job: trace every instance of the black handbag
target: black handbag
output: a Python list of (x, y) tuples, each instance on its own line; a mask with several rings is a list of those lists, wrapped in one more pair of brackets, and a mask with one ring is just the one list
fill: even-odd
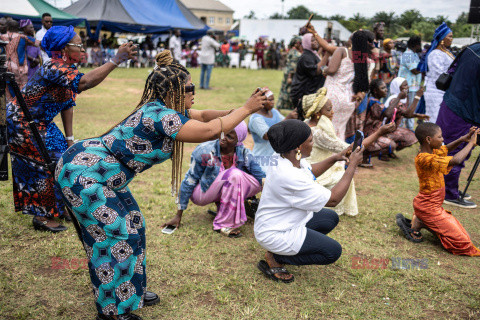
[(254, 196), (245, 200), (244, 204), (245, 206), (245, 211), (247, 216), (253, 219), (255, 218), (255, 215), (258, 208), (259, 202), (259, 201), (261, 201)]
[(445, 91), (449, 88), (453, 78), (453, 74), (455, 73), (456, 68), (456, 64), (461, 56), (468, 47), (466, 47), (460, 52), (448, 68), (446, 72), (442, 73), (438, 78), (435, 83), (436, 87), (440, 90)]
[(447, 72), (440, 74), (440, 75), (436, 81), (435, 84), (437, 88), (438, 89), (444, 91), (448, 90), (449, 87), (453, 78), (452, 74), (451, 74)]

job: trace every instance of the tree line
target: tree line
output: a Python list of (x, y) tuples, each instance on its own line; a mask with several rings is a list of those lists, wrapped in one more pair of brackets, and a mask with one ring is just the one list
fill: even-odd
[[(385, 22), (385, 37), (393, 38), (402, 37), (409, 37), (415, 35), (421, 36), (422, 40), (429, 41), (433, 36), (435, 30), (442, 22), (446, 22), (452, 30), (455, 37), (469, 37), (471, 34), (471, 25), (467, 23), (468, 13), (462, 12), (455, 21), (450, 21), (446, 16), (440, 15), (433, 18), (422, 16), (419, 10), (415, 9), (407, 10), (399, 15), (392, 12), (379, 11), (372, 17), (367, 17), (359, 13), (354, 14), (351, 18), (347, 18), (343, 15), (338, 14), (331, 16), (324, 16), (313, 11), (302, 5), (292, 8), (284, 15), (277, 13), (272, 14), (268, 19), (302, 19), (307, 20), (312, 13), (314, 20), (332, 20), (337, 21), (352, 32), (359, 29), (372, 29), (374, 22)], [(255, 13), (252, 11), (244, 18), (256, 19)]]

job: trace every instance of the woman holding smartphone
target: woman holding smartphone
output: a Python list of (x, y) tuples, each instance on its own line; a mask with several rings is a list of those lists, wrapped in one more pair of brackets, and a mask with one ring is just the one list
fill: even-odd
[(340, 181), (330, 191), (314, 181), (338, 161), (346, 161), (347, 149), (322, 161), (311, 165), (304, 159), (310, 156), (313, 146), (313, 137), (310, 127), (304, 122), (297, 120), (286, 120), (272, 126), (267, 133), (272, 146), (279, 158), (277, 166), (271, 166), (268, 171), (259, 206), (255, 218), (254, 231), (257, 242), (266, 250), (265, 259), (260, 261), (257, 266), (261, 272), (274, 281), (281, 281), (286, 283), (294, 281), (294, 276), (285, 269), (284, 264), (301, 265), (322, 264), (330, 264), (334, 262), (341, 256), (342, 249), (339, 243), (326, 235), (335, 228), (339, 220), (337, 213), (333, 210), (324, 208), (325, 206), (334, 207), (341, 201), (347, 192), (357, 166), (362, 162), (363, 148), (358, 148), (350, 156), (349, 165)]
[(101, 136), (77, 142), (64, 153), (57, 166), (55, 177), (68, 207), (72, 210), (80, 225), (85, 249), (89, 260), (89, 269), (98, 312), (97, 320), (106, 319), (142, 319), (130, 312), (159, 301), (158, 296), (146, 290), (145, 222), (138, 205), (127, 186), (135, 175), (148, 169), (154, 165), (172, 158), (172, 194), (176, 194), (180, 183), (183, 152), (183, 142), (197, 143), (214, 139), (233, 129), (249, 115), (260, 109), (266, 100), (263, 90), (257, 91), (247, 101), (244, 106), (232, 111), (192, 110), (195, 89), (188, 71), (182, 65), (174, 63), (169, 50), (157, 54), (155, 70), (148, 76), (141, 102), (125, 119)]

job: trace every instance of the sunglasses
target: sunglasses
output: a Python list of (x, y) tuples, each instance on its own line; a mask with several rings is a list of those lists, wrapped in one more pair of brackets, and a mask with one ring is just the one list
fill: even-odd
[(73, 46), (77, 47), (81, 49), (84, 49), (83, 44), (77, 44), (71, 43), (67, 43), (67, 45)]
[(195, 95), (195, 85), (193, 83), (189, 86), (185, 86), (185, 93), (192, 92), (193, 95)]

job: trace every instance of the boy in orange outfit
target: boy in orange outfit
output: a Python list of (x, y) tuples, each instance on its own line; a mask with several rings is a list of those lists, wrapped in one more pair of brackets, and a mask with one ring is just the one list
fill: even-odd
[[(421, 145), (420, 153), (415, 157), (415, 164), (420, 186), (419, 194), (413, 200), (414, 214), (411, 224), (401, 214), (397, 214), (397, 223), (408, 240), (415, 242), (422, 242), (421, 228), (427, 228), (437, 235), (445, 249), (456, 255), (480, 256), (480, 250), (474, 246), (468, 234), (459, 221), (448, 211), (442, 208), (445, 195), (445, 188), (444, 175), (448, 173), (453, 166), (461, 163), (477, 143), (477, 135), (480, 130), (473, 126), (468, 134), (444, 146), (442, 132), (438, 125), (431, 123), (423, 123), (417, 126), (415, 134)], [(448, 152), (456, 148), (463, 142), (467, 142), (466, 146), (454, 156), (447, 156)]]

